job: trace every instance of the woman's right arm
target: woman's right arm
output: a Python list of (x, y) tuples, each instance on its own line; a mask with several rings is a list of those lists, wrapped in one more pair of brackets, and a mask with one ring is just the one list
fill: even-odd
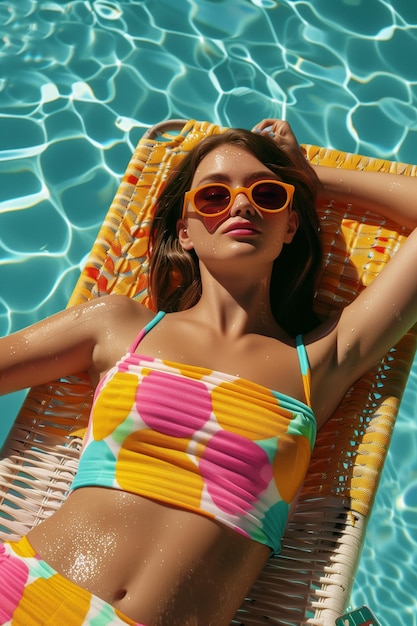
[[(94, 379), (113, 365), (128, 348), (129, 334), (126, 330), (134, 319), (139, 329), (141, 322), (139, 311), (141, 306), (129, 299), (122, 296), (109, 296), (72, 307), (20, 331), (0, 339), (0, 394), (4, 394), (43, 383), (83, 371), (88, 371)], [(143, 317), (148, 318), (150, 312), (145, 312)]]

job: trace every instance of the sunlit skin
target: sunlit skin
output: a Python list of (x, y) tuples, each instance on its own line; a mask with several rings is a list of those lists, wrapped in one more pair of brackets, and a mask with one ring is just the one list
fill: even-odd
[[(149, 626), (228, 626), (269, 555), (268, 548), (202, 516), (135, 495), (98, 487), (86, 487), (76, 490), (53, 516), (30, 532), (27, 538), (38, 553), (58, 571), (108, 602), (133, 619)], [(289, 207), (278, 215), (260, 213), (243, 193), (237, 196), (227, 215), (205, 218), (195, 213), (191, 204), (177, 226), (179, 241), (186, 250), (194, 249), (199, 257), (203, 294), (198, 304), (188, 310), (166, 315), (140, 344), (140, 354), (203, 367), (240, 376), (304, 402), (305, 398), (294, 341), (274, 320), (269, 301), (269, 286), (272, 264), (284, 245), (290, 245), (298, 226), (298, 215)], [(350, 385), (386, 353), (417, 320), (417, 236), (415, 231), (382, 273), (337, 319), (327, 320), (305, 338), (312, 375), (312, 402), (319, 428), (326, 422)], [(81, 371), (89, 371), (95, 384), (126, 352), (140, 330), (155, 315), (138, 303), (121, 296), (109, 296), (102, 300), (81, 304), (0, 341), (0, 393), (7, 393)], [(321, 183), (319, 194), (325, 197), (345, 197), (411, 228), (417, 227), (416, 181), (390, 175), (340, 171), (315, 167)], [(194, 176), (192, 187), (219, 179), (235, 188), (276, 176), (250, 153), (225, 145), (204, 158)], [(309, 168), (287, 123), (267, 119), (258, 126), (259, 132), (272, 125), (276, 140), (299, 159), (300, 167)]]

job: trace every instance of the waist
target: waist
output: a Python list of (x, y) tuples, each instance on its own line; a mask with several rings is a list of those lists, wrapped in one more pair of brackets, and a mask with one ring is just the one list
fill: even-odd
[[(101, 488), (82, 488), (73, 493), (57, 513), (29, 533), (28, 539), (36, 552), (59, 573), (111, 604), (133, 619), (145, 623), (172, 623), (181, 616), (181, 624), (186, 624), (203, 611), (215, 611), (220, 597), (224, 606), (223, 614), (234, 613), (258, 574), (268, 555), (268, 549), (211, 520), (189, 512), (166, 506), (139, 496)], [(236, 570), (242, 570), (242, 575), (236, 576)], [(222, 624), (220, 618), (215, 623)]]

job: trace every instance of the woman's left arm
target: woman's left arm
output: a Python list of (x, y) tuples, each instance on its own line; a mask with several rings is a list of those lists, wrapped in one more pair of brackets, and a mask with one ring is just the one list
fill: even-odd
[(387, 353), (417, 321), (417, 177), (367, 171), (351, 170), (322, 166), (312, 166), (320, 182), (318, 196), (343, 202), (380, 215), (407, 229), (408, 236), (402, 246), (374, 280), (341, 314), (337, 323), (334, 343), (336, 371), (330, 373), (335, 387), (352, 384)]
[(387, 173), (353, 170), (317, 165), (311, 165), (306, 159), (288, 122), (275, 119), (264, 119), (254, 127), (253, 131), (264, 133), (271, 136), (274, 140), (285, 152), (289, 153), (295, 162), (310, 178), (313, 184), (316, 184), (319, 197), (335, 200), (340, 199), (353, 205), (358, 201), (362, 209), (371, 211), (391, 220), (410, 231), (417, 226), (417, 177)]
[(417, 322), (417, 229), (414, 229), (405, 242), (376, 278), (344, 309), (336, 319), (329, 319), (307, 336), (308, 351), (312, 372), (312, 400), (319, 428), (323, 425), (331, 415), (348, 389), (380, 360)]
[(344, 309), (337, 320), (329, 321), (327, 325), (312, 332), (309, 353), (317, 374), (315, 381), (317, 408), (321, 424), (329, 417), (345, 391), (388, 352), (417, 321), (417, 177), (310, 165), (304, 156), (288, 123), (280, 120), (266, 119), (259, 123), (253, 130), (270, 134), (281, 148), (289, 153), (317, 186), (318, 196), (352, 204), (359, 203), (362, 209), (371, 211), (383, 216), (406, 228), (410, 233), (403, 245), (373, 282), (357, 296), (355, 300)]
[(417, 321), (417, 229), (414, 229), (403, 245), (375, 279), (354, 301), (343, 310), (337, 325), (337, 351), (339, 364), (343, 364), (344, 373), (352, 382), (366, 371), (398, 342), (401, 338)]
[(337, 348), (338, 362), (342, 365), (343, 375), (352, 382), (361, 375), (388, 352), (417, 321), (417, 177), (367, 171), (351, 170), (322, 166), (312, 166), (320, 181), (318, 192), (320, 196), (335, 200), (340, 199), (347, 204), (360, 204), (361, 209), (371, 211), (391, 220), (410, 232), (405, 242), (375, 280), (342, 312), (337, 327)]
[(336, 200), (340, 199), (354, 206), (357, 202), (365, 210), (371, 211), (391, 220), (410, 231), (417, 226), (417, 177), (385, 173), (343, 169), (324, 166), (312, 166), (320, 182), (318, 193), (320, 197)]

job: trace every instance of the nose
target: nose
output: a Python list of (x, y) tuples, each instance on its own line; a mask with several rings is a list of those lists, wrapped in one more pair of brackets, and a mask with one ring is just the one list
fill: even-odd
[(234, 199), (229, 211), (231, 215), (240, 215), (244, 214), (249, 215), (253, 215), (256, 213), (256, 209), (251, 202), (248, 194), (243, 191), (239, 191), (234, 198)]

